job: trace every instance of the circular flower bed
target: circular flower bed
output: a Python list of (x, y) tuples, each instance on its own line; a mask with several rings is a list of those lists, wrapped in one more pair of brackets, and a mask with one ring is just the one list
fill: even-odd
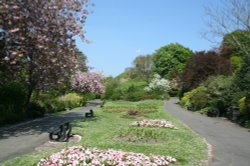
[(37, 166), (60, 166), (69, 165), (73, 166), (80, 165), (88, 166), (86, 165), (93, 166), (127, 166), (131, 165), (142, 166), (166, 166), (177, 161), (173, 158), (169, 156), (165, 156), (153, 155), (147, 156), (141, 153), (126, 152), (120, 151), (116, 151), (111, 149), (109, 150), (99, 150), (95, 148), (84, 148), (80, 146), (75, 146), (65, 149), (64, 149), (60, 152), (53, 154), (49, 157), (44, 159), (41, 159)]
[(175, 128), (175, 127), (171, 122), (164, 120), (144, 120), (140, 121), (136, 121), (130, 124), (130, 126), (136, 126), (151, 127), (156, 127), (171, 128)]

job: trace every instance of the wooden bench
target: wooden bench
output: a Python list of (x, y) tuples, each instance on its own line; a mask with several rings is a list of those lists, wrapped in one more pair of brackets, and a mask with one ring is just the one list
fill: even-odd
[(94, 117), (94, 113), (92, 109), (90, 109), (90, 111), (86, 113), (85, 112), (85, 116), (86, 118), (90, 118)]
[(72, 128), (69, 122), (65, 122), (67, 123), (62, 124), (59, 126), (55, 128), (53, 128), (53, 129), (49, 134), (50, 141), (51, 140), (60, 142), (64, 142), (68, 141), (71, 136), (71, 132)]

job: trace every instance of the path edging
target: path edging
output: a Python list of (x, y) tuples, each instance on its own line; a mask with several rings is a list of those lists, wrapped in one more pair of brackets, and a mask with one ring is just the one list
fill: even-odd
[(207, 151), (208, 149), (207, 154), (207, 160), (205, 161), (205, 165), (207, 166), (211, 166), (214, 158), (213, 147), (208, 141), (204, 138), (205, 143), (207, 144), (207, 149), (208, 147)]

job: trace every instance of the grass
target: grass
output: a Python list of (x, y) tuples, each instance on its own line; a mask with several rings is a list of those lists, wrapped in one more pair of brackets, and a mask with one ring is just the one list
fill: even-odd
[[(72, 143), (68, 146), (79, 145), (87, 147), (96, 147), (102, 149), (109, 149), (109, 148), (131, 152), (140, 152), (147, 155), (149, 154), (168, 155), (176, 158), (178, 162), (174, 165), (186, 165), (190, 166), (203, 165), (207, 157), (207, 146), (203, 139), (193, 132), (179, 121), (164, 111), (163, 106), (163, 101), (153, 101), (131, 102), (125, 102), (121, 101), (115, 102), (107, 102), (103, 109), (105, 110), (116, 107), (119, 108), (130, 106), (143, 110), (141, 107), (153, 105), (157, 107), (157, 111), (152, 112), (144, 111), (146, 112), (141, 111), (137, 116), (124, 116), (128, 112), (115, 112), (103, 111), (101, 108), (95, 109), (95, 119), (76, 121), (73, 124), (73, 133), (81, 135), (83, 139), (78, 143)], [(37, 152), (22, 156), (8, 161), (3, 164), (7, 166), (12, 165), (36, 165), (40, 159), (40, 158), (48, 156), (53, 153), (63, 148), (56, 148), (58, 149), (53, 149), (43, 152)], [(178, 129), (155, 128), (135, 127), (130, 127), (129, 124), (139, 118), (158, 119), (166, 119), (172, 122)], [(140, 108), (137, 106), (140, 105)]]

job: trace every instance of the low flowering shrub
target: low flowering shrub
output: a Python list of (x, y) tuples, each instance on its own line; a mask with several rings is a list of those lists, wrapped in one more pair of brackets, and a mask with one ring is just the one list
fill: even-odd
[(162, 77), (158, 74), (155, 74), (154, 77), (149, 84), (144, 90), (150, 92), (155, 91), (160, 92), (162, 91), (167, 92), (171, 89), (170, 85), (170, 81), (163, 78), (160, 78)]
[(94, 148), (84, 148), (80, 146), (75, 146), (65, 149), (64, 149), (60, 152), (53, 154), (49, 157), (44, 159), (41, 159), (37, 166), (57, 166), (70, 165), (74, 166), (78, 165), (101, 166), (125, 166), (129, 165), (146, 166), (166, 166), (177, 161), (174, 157), (167, 156), (151, 155), (147, 156), (141, 153), (126, 152), (113, 150), (112, 149), (106, 150), (101, 150)]
[(155, 127), (170, 128), (175, 128), (175, 127), (171, 122), (164, 120), (144, 120), (140, 121), (136, 121), (130, 124), (130, 126), (136, 126), (141, 127), (139, 126), (146, 127)]

